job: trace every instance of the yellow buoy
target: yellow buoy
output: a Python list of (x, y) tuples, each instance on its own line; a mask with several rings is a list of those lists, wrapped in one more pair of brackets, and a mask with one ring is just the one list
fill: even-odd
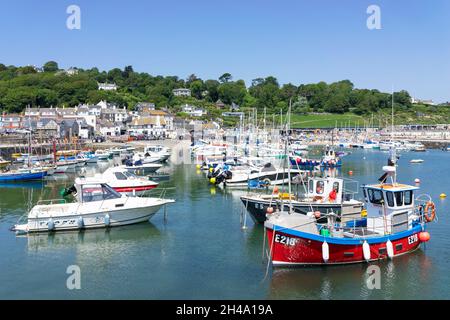
[(200, 163), (199, 165), (198, 163), (196, 166), (197, 169), (200, 169), (201, 167)]
[(211, 184), (215, 184), (216, 180), (216, 178), (212, 177), (214, 178), (210, 178), (210, 182)]
[(361, 217), (366, 217), (367, 215), (367, 210), (365, 209), (364, 208), (361, 212)]
[(213, 168), (209, 168), (209, 172), (213, 172)]
[(441, 193), (440, 196), (440, 198), (446, 198), (446, 194), (445, 193)]

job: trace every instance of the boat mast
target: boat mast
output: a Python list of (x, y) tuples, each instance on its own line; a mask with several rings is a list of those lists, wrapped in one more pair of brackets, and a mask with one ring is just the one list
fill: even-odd
[[(394, 88), (392, 84), (392, 91), (391, 100), (392, 98), (391, 105), (391, 141), (394, 143), (394, 139), (393, 141), (394, 136), (393, 131), (394, 133)], [(394, 168), (396, 168), (397, 157), (396, 154), (396, 148), (395, 144), (393, 144), (391, 148), (392, 152), (391, 153), (391, 160), (393, 164)], [(396, 183), (396, 170), (395, 170), (392, 177), (393, 181), (392, 181), (394, 186)]]

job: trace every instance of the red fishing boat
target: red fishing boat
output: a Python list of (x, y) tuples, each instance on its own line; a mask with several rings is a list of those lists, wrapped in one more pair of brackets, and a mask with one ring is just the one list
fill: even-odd
[(367, 262), (382, 259), (390, 258), (411, 252), (419, 248), (420, 244), (429, 240), (430, 236), (426, 230), (426, 223), (433, 221), (435, 216), (435, 207), (429, 196), (420, 196), (415, 198), (414, 194), (419, 187), (396, 183), (396, 165), (394, 160), (389, 160), (388, 166), (383, 167), (384, 175), (379, 179), (380, 183), (362, 186), (366, 208), (362, 213), (361, 219), (346, 221), (341, 219), (333, 212), (327, 214), (327, 223), (318, 223), (319, 214), (310, 213), (306, 215), (285, 211), (268, 214), (274, 210), (268, 210), (267, 219), (265, 223), (269, 247), (269, 256), (274, 266), (292, 266), (338, 264)]

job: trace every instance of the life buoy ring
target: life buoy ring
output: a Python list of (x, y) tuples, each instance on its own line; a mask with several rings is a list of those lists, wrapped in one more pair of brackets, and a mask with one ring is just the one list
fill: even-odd
[(427, 222), (431, 222), (435, 219), (436, 213), (435, 209), (435, 205), (432, 201), (428, 201), (426, 205), (424, 211), (424, 217)]

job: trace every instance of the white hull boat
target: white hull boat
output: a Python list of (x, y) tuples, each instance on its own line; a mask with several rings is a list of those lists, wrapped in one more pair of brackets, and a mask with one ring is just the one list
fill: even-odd
[[(100, 181), (105, 183), (119, 193), (124, 194), (129, 196), (133, 196), (144, 195), (148, 191), (157, 187), (158, 183), (152, 181), (145, 177), (139, 177), (129, 172), (122, 166), (108, 168), (103, 174), (98, 174), (93, 177), (83, 178), (79, 178), (83, 183), (96, 182)], [(68, 195), (72, 191), (76, 191), (75, 184), (72, 188), (66, 189)]]
[(147, 175), (155, 172), (162, 167), (162, 164), (154, 163), (150, 163), (146, 164), (129, 166), (124, 166), (124, 167), (127, 171), (136, 175)]
[(105, 183), (99, 181), (98, 183), (77, 178), (75, 182), (77, 202), (71, 203), (64, 203), (64, 200), (50, 200), (45, 204), (41, 202), (34, 206), (28, 214), (28, 219), (27, 223), (15, 225), (12, 230), (19, 234), (35, 232), (43, 232), (88, 229), (121, 226), (147, 221), (164, 205), (175, 202), (174, 200), (158, 198), (127, 197), (117, 192)]

